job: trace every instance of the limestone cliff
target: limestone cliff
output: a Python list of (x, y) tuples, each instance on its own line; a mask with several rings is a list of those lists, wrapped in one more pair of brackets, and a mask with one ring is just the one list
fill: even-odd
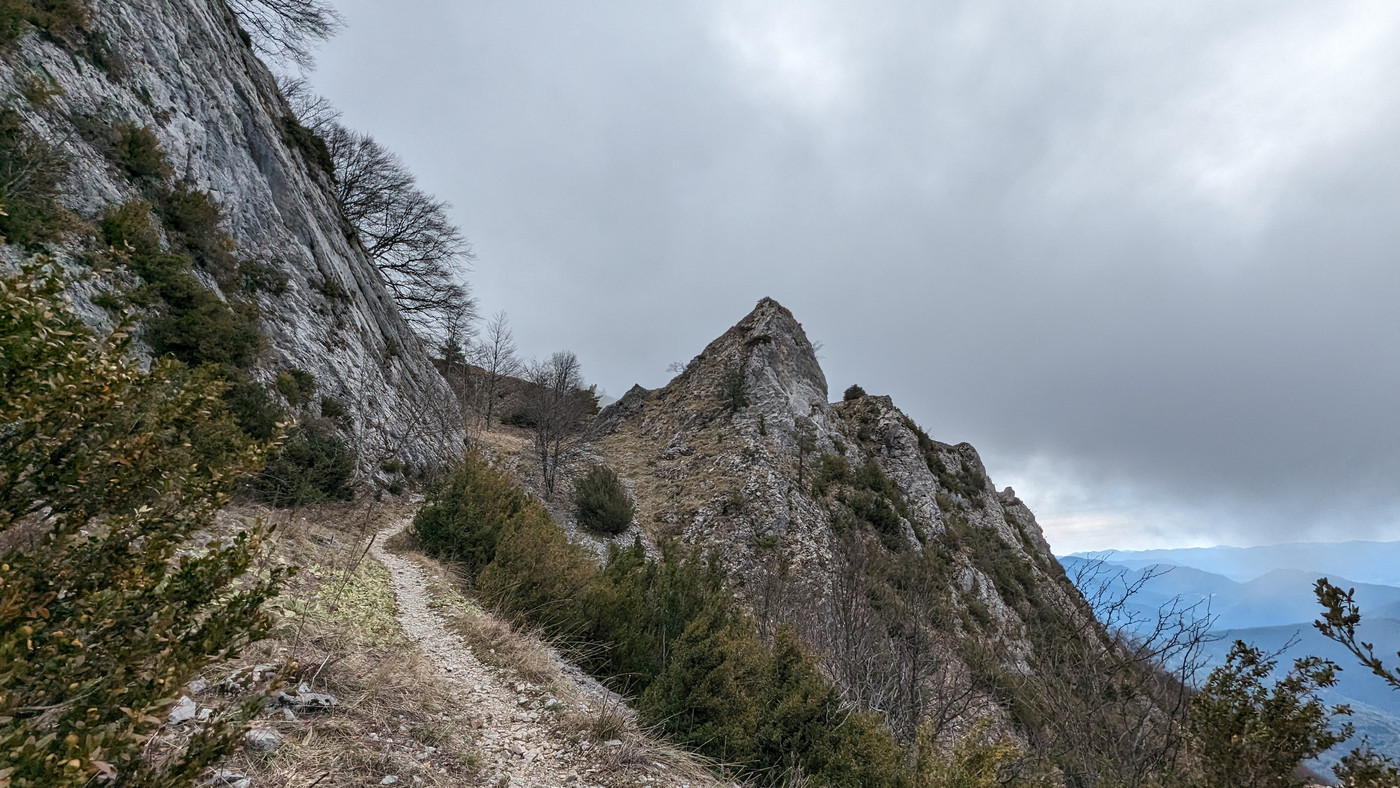
[[(460, 419), (453, 399), (395, 306), (338, 207), (329, 175), (287, 131), (290, 111), (272, 75), (253, 52), (233, 15), (221, 0), (95, 0), (87, 27), (102, 36), (102, 68), (58, 39), (33, 32), (11, 46), (0, 60), (0, 85), (28, 126), (65, 152), (71, 165), (62, 200), (80, 219), (93, 224), (107, 207), (140, 197), (139, 191), (92, 142), (92, 130), (122, 124), (153, 129), (178, 182), (210, 194), (222, 209), (239, 259), (256, 261), (285, 280), (285, 288), (255, 294), (265, 344), (252, 374), (269, 382), (277, 369), (297, 368), (314, 374), (320, 392), (339, 398), (350, 408), (349, 426), (363, 461), (387, 453), (418, 462), (440, 462), (462, 446)], [(42, 102), (24, 100), (34, 84), (47, 84)], [(100, 310), (86, 308), (93, 319), (102, 319)]]

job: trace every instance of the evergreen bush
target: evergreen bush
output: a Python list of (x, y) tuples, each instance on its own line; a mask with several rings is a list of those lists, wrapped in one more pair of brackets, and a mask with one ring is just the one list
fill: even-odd
[(68, 172), (68, 161), (60, 150), (27, 130), (19, 113), (5, 108), (0, 111), (0, 185), (0, 234), (5, 242), (31, 247), (57, 240), (75, 224), (71, 214), (58, 203), (60, 187)]
[(723, 409), (731, 413), (736, 413), (749, 405), (747, 377), (742, 369), (727, 369), (720, 376), (717, 386), (717, 394)]
[(58, 277), (29, 268), (0, 282), (0, 590), (0, 781), (12, 788), (106, 784), (188, 786), (236, 745), (238, 730), (231, 719), (219, 716), (157, 766), (142, 755), (177, 690), (206, 664), (235, 655), (271, 626), (261, 604), (278, 589), (280, 570), (258, 579), (247, 575), (265, 532), (249, 531), (191, 552), (184, 551), (189, 536), (210, 526), (236, 480), (256, 467), (262, 450), (237, 427), (222, 398), (224, 384), (212, 368), (191, 370), (173, 359), (158, 360), (147, 371), (130, 355), (125, 331), (98, 338), (70, 312)]
[(352, 499), (354, 492), (351, 484), (355, 468), (355, 454), (329, 423), (323, 420), (309, 420), (291, 430), (280, 449), (253, 482), (252, 489), (261, 500), (278, 507), (294, 507), (327, 501)]
[(423, 545), (433, 555), (462, 562), (473, 576), (494, 560), (497, 545), (507, 522), (524, 510), (529, 499), (508, 474), (493, 467), (476, 451), (469, 453), (445, 476), (429, 488), (427, 502), (414, 519), (412, 529)]
[(615, 472), (609, 468), (600, 465), (591, 468), (584, 478), (577, 483), (575, 490), (574, 501), (579, 524), (590, 531), (610, 535), (620, 534), (630, 526), (634, 515), (634, 506)]
[(848, 402), (862, 398), (867, 396), (866, 391), (859, 384), (854, 384), (845, 390), (843, 397), (843, 401)]

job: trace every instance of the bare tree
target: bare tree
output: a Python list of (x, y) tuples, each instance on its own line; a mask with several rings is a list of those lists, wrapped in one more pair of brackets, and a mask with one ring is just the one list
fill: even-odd
[(520, 373), (521, 364), (513, 338), (513, 334), (504, 310), (495, 314), (485, 326), (482, 338), (476, 348), (476, 357), (483, 371), (483, 380), (480, 389), (480, 411), (483, 417), (485, 430), (490, 432), (498, 402), (505, 389), (505, 379)]
[(1059, 758), (1068, 785), (1144, 786), (1152, 783), (1164, 770), (1172, 769), (1181, 750), (1183, 726), (1196, 677), (1204, 665), (1203, 647), (1213, 639), (1208, 601), (1188, 604), (1179, 598), (1154, 611), (1142, 611), (1132, 602), (1147, 584), (1164, 571), (1154, 567), (1135, 574), (1097, 560), (1080, 564), (1072, 578), (1088, 605), (1075, 612), (1063, 612), (1028, 623), (1028, 632), (1036, 646), (1036, 670), (1021, 679), (1021, 696), (1044, 725), (1031, 735), (1036, 748)]
[(535, 452), (540, 464), (546, 496), (553, 497), (559, 463), (580, 431), (590, 410), (591, 399), (582, 386), (581, 369), (576, 355), (568, 351), (555, 352), (547, 361), (533, 363), (527, 371), (524, 412), (529, 428), (533, 431)]
[(476, 306), (463, 277), (473, 256), (469, 243), (448, 216), (451, 205), (424, 193), (403, 161), (367, 134), (353, 131), (324, 116), (319, 127), (334, 163), (337, 195), (343, 214), (355, 230), (402, 312), (424, 332), (440, 335), (451, 322), (474, 318)]
[(318, 43), (334, 36), (343, 26), (343, 19), (331, 4), (322, 0), (227, 0), (228, 5), (251, 38), (255, 48), (274, 61), (306, 68), (312, 64), (312, 53)]

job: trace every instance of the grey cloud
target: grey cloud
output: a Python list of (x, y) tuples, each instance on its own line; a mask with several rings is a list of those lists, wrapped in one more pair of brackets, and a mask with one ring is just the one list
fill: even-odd
[(790, 4), (344, 2), (350, 29), (325, 49), (315, 81), (357, 124), (404, 154), (429, 189), (451, 200), (480, 257), (473, 280), (488, 309), (506, 308), (530, 353), (570, 346), (608, 391), (664, 383), (666, 364), (689, 357), (767, 294), (783, 302), (822, 340), (829, 379), (891, 394), (938, 438), (977, 444), (998, 480), (1014, 479), (1026, 500), (1067, 534), (1086, 501), (1101, 500), (1123, 526), (1118, 544), (1071, 544), (1072, 549), (1183, 541), (1259, 542), (1314, 535), (1395, 536), (1400, 507), (1400, 308), (1400, 148), (1400, 96), (1391, 79), (1400, 63), (1400, 16), (1387, 4), (958, 3)]

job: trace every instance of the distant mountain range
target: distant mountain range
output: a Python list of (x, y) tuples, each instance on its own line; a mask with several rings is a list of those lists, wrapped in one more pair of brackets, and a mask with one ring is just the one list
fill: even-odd
[[(1189, 567), (1159, 563), (1143, 567), (1122, 563), (1115, 556), (1103, 565), (1110, 571), (1102, 573), (1099, 580), (1121, 588), (1136, 583), (1148, 572), (1157, 572), (1133, 598), (1132, 608), (1143, 613), (1154, 611), (1178, 597), (1188, 604), (1203, 602), (1201, 612), (1215, 617), (1215, 629), (1244, 629), (1310, 623), (1321, 612), (1313, 592), (1313, 583), (1324, 574), (1293, 569), (1275, 569), (1247, 582), (1239, 582), (1227, 576)], [(1400, 587), (1357, 582), (1333, 572), (1328, 578), (1342, 588), (1355, 588), (1357, 600), (1367, 618), (1400, 618)], [(1068, 556), (1059, 559), (1072, 580), (1093, 563), (1093, 559)]]
[(1081, 558), (1104, 557), (1116, 564), (1137, 568), (1161, 564), (1193, 568), (1225, 576), (1238, 582), (1246, 582), (1276, 570), (1290, 569), (1322, 576), (1342, 575), (1361, 583), (1400, 586), (1400, 541), (1390, 542), (1351, 541), (1347, 542), (1299, 543), (1252, 547), (1218, 547), (1133, 551), (1115, 551), (1071, 554)]
[[(1349, 704), (1355, 711), (1351, 720), (1377, 751), (1400, 758), (1400, 693), (1360, 666), (1348, 652), (1316, 631), (1312, 624), (1321, 611), (1312, 590), (1316, 578), (1325, 576), (1342, 588), (1354, 588), (1363, 614), (1360, 636), (1392, 665), (1400, 648), (1400, 542), (1345, 542), (1246, 548), (1207, 548), (1079, 554), (1059, 558), (1070, 578), (1091, 598), (1096, 588), (1106, 587), (1110, 597), (1143, 580), (1145, 573), (1151, 574), (1132, 597), (1127, 610), (1145, 617), (1177, 600), (1186, 605), (1199, 604), (1200, 615), (1211, 615), (1213, 641), (1205, 649), (1206, 666), (1200, 677), (1224, 661), (1234, 641), (1243, 640), (1269, 652), (1278, 652), (1279, 672), (1286, 671), (1297, 657), (1313, 655), (1331, 659), (1341, 667), (1338, 686), (1322, 694), (1328, 704)], [(1319, 759), (1318, 766), (1328, 767), (1343, 753), (1336, 752)]]

